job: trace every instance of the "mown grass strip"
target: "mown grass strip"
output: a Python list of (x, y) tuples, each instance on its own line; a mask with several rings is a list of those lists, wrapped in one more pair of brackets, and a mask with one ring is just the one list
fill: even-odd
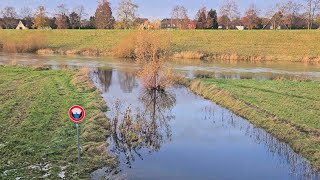
[[(26, 179), (37, 178), (58, 179), (58, 173), (64, 171), (66, 179), (87, 179), (93, 170), (103, 166), (110, 166), (115, 165), (115, 160), (107, 154), (106, 150), (107, 146), (105, 139), (109, 132), (109, 122), (103, 113), (106, 109), (105, 104), (99, 93), (91, 83), (87, 73), (81, 71), (76, 74), (76, 72), (56, 70), (40, 71), (34, 70), (30, 68), (14, 67), (0, 67), (0, 75), (1, 79), (0, 88), (0, 110), (0, 157), (0, 179), (13, 179), (17, 177), (22, 177)], [(69, 120), (67, 113), (68, 109), (75, 104), (81, 105), (87, 110), (87, 117), (81, 125), (82, 164), (77, 166), (76, 133), (75, 124)]]

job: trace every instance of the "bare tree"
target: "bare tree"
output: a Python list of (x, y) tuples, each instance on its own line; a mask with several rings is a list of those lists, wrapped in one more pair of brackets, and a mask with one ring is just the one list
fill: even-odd
[(34, 20), (33, 23), (34, 23), (33, 27), (38, 29), (47, 28), (45, 27), (49, 26), (49, 21), (47, 16), (46, 15), (46, 11), (44, 6), (39, 6), (37, 9), (37, 10), (34, 16)]
[(15, 8), (13, 7), (6, 7), (2, 10), (1, 14), (2, 13), (4, 23), (4, 27), (7, 29), (11, 29), (15, 28), (16, 25), (15, 20), (17, 18), (17, 14)]
[(256, 28), (257, 27), (259, 23), (259, 19), (258, 15), (260, 11), (257, 8), (255, 4), (251, 4), (245, 13), (245, 15), (242, 19), (242, 21), (246, 27), (248, 27), (250, 29)]
[(320, 0), (305, 0), (306, 3), (304, 7), (305, 7), (306, 11), (306, 20), (308, 29), (312, 29), (316, 14), (320, 9)]
[(270, 22), (272, 29), (277, 30), (279, 26), (284, 25), (286, 24), (284, 24), (284, 20), (283, 11), (281, 9), (277, 8), (273, 8), (273, 9), (267, 12), (266, 15), (267, 17), (271, 17), (268, 22), (263, 28), (265, 28)]
[(69, 23), (69, 18), (67, 14), (68, 14), (68, 9), (64, 6), (66, 5), (62, 4), (58, 6), (56, 10), (56, 19), (55, 24), (56, 24), (58, 29), (68, 29), (69, 27), (70, 21)]
[(87, 15), (88, 15), (85, 10), (85, 7), (82, 5), (77, 6), (75, 9), (74, 7), (74, 12), (78, 15), (80, 23), (79, 29), (80, 27), (81, 29), (82, 21)]
[(20, 17), (26, 22), (24, 22), (26, 27), (31, 28), (32, 28), (33, 22), (32, 24), (33, 14), (33, 10), (31, 8), (27, 7), (24, 7), (20, 9)]
[(173, 23), (178, 27), (175, 28), (180, 29), (187, 29), (188, 23), (189, 18), (188, 20), (187, 10), (188, 11), (185, 7), (181, 5), (178, 5), (174, 7), (171, 14), (172, 19)]
[(113, 27), (114, 19), (112, 15), (112, 11), (109, 3), (108, 0), (101, 0), (96, 10), (95, 16), (95, 20), (96, 28), (101, 29), (112, 29)]
[(302, 7), (302, 5), (291, 0), (287, 1), (289, 2), (281, 3), (277, 4), (277, 7), (278, 11), (282, 12), (284, 17), (283, 16), (285, 24), (287, 24), (291, 30), (294, 23), (294, 21), (299, 12)]
[(119, 6), (117, 10), (117, 16), (120, 22), (122, 23), (124, 27), (123, 28), (127, 29), (133, 27), (134, 25), (134, 20), (136, 19), (137, 13), (138, 5), (132, 2), (132, 0), (122, 0), (119, 2)]
[(33, 14), (33, 10), (31, 8), (27, 7), (24, 7), (20, 9), (20, 15), (22, 19), (32, 19)]
[(234, 0), (224, 0), (224, 2), (220, 10), (220, 12), (222, 16), (226, 16), (230, 21), (226, 22), (226, 29), (229, 29), (232, 24), (231, 23), (235, 20), (239, 18), (240, 14), (238, 6), (235, 2)]
[(207, 20), (207, 12), (206, 7), (201, 7), (203, 8), (199, 9), (196, 15), (196, 21), (197, 21), (196, 25), (196, 29), (204, 29), (206, 28)]

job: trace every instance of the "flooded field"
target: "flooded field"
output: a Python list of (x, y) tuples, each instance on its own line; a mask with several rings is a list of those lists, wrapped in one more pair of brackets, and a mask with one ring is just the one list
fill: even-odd
[[(255, 79), (259, 80), (278, 79), (303, 79), (320, 81), (320, 65), (317, 64), (286, 62), (277, 62), (273, 61), (265, 62), (208, 62), (208, 63), (195, 60), (189, 60), (187, 61), (175, 61), (169, 62), (170, 66), (171, 67), (182, 73), (186, 76), (191, 78), (198, 77), (210, 77), (230, 79)], [(80, 66), (101, 67), (111, 66), (121, 68), (137, 69), (140, 67), (127, 59), (107, 58), (98, 57), (64, 56), (41, 56), (26, 54), (12, 55), (12, 56), (5, 54), (0, 54), (0, 64), (16, 64), (40, 66), (41, 65), (47, 65), (53, 68), (75, 68)]]
[(106, 168), (98, 170), (91, 175), (94, 180), (103, 177), (123, 177), (131, 179), (316, 179), (316, 175), (310, 168), (307, 162), (292, 151), (290, 147), (271, 136), (263, 130), (255, 127), (244, 119), (223, 108), (188, 91), (185, 87), (179, 86), (172, 88), (167, 93), (151, 92), (145, 92), (132, 72), (114, 68), (99, 68), (93, 71), (93, 79), (102, 92), (103, 96), (111, 110), (108, 115), (112, 123), (112, 135), (107, 139), (111, 152), (119, 157), (119, 174), (112, 176)]
[[(0, 64), (41, 65), (47, 65), (54, 69), (65, 68), (77, 68), (81, 66), (87, 66), (91, 68), (91, 77), (95, 84), (100, 89), (109, 109), (107, 115), (111, 122), (112, 129), (111, 134), (105, 139), (109, 144), (109, 152), (118, 158), (119, 165), (116, 170), (105, 167), (90, 174), (92, 179), (108, 178), (141, 179), (319, 179), (320, 175), (312, 170), (306, 160), (293, 152), (289, 146), (283, 143), (261, 129), (257, 128), (246, 120), (234, 114), (228, 110), (212, 102), (195, 95), (183, 86), (177, 86), (170, 88), (167, 92), (145, 91), (134, 73), (140, 67), (128, 61), (109, 58), (95, 58), (73, 57), (21, 55), (13, 57), (6, 55), (0, 55)], [(296, 76), (316, 80), (320, 79), (319, 66), (290, 63), (278, 66), (271, 63), (252, 64), (248, 63), (236, 64), (215, 63), (209, 64), (196, 63), (190, 64), (172, 63), (173, 68), (187, 75), (191, 78), (196, 77), (199, 71), (205, 75), (209, 72), (210, 76), (216, 76), (222, 78), (230, 78), (241, 79), (244, 73), (246, 78), (267, 79)]]

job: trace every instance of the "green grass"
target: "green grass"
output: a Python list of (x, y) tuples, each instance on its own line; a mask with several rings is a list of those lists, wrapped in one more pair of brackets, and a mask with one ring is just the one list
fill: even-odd
[(267, 111), (277, 116), (290, 121), (290, 123), (308, 128), (311, 128), (320, 131), (320, 82), (306, 82), (284, 81), (267, 81), (245, 80), (223, 80), (205, 79), (204, 82), (208, 83), (212, 83), (236, 96), (240, 99)]
[[(106, 146), (105, 141), (105, 137), (108, 132), (108, 120), (103, 116), (101, 103), (102, 101), (99, 93), (83, 81), (81, 85), (79, 80), (81, 76), (69, 71), (60, 71), (54, 70), (42, 71), (32, 70), (31, 68), (11, 67), (0, 67), (0, 172), (0, 179), (14, 179), (17, 177), (23, 177), (24, 179), (39, 178), (47, 176), (46, 179), (58, 179), (58, 173), (62, 171), (60, 167), (65, 167), (66, 179), (78, 179), (87, 178), (92, 170), (107, 163), (107, 160), (111, 161), (105, 152), (98, 152), (92, 153), (94, 149), (101, 149), (102, 145)], [(81, 124), (82, 163), (79, 167), (77, 164), (76, 133), (75, 124), (69, 120), (67, 113), (69, 108), (76, 104), (81, 105), (86, 109), (87, 115), (86, 119)], [(96, 135), (96, 131), (102, 133)]]
[[(310, 31), (304, 30), (282, 31), (259, 30), (247, 31), (214, 31), (190, 30), (180, 31), (177, 30), (173, 31), (166, 31), (171, 39), (173, 52), (194, 51), (215, 54), (236, 54), (242, 56), (263, 56), (270, 60), (289, 60), (300, 61), (306, 56), (314, 58), (318, 58), (320, 55), (320, 31), (316, 30)], [(59, 49), (66, 50), (98, 49), (107, 53), (110, 53), (113, 47), (117, 45), (120, 41), (134, 31), (132, 30), (53, 30), (51, 31), (42, 31), (43, 34), (47, 35), (48, 41), (48, 47), (55, 50)], [(11, 40), (24, 38), (29, 33), (36, 31), (34, 30), (21, 31), (11, 30), (0, 30), (0, 37), (10, 37)]]
[(262, 128), (288, 144), (296, 151), (308, 159), (316, 169), (320, 170), (320, 108), (320, 82), (301, 82), (285, 80), (270, 81), (244, 80), (236, 80), (200, 79), (200, 81), (196, 81), (189, 84), (192, 91), (224, 106), (230, 109), (239, 115), (244, 117), (257, 126)]

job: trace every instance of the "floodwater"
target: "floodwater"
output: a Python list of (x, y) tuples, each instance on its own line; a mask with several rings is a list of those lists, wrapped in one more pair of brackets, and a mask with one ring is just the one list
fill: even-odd
[[(90, 174), (92, 179), (108, 178), (113, 179), (282, 179), (319, 179), (320, 175), (312, 170), (306, 160), (293, 152), (289, 146), (273, 137), (262, 129), (257, 128), (246, 120), (218, 105), (194, 94), (184, 87), (180, 86), (172, 87), (167, 92), (144, 91), (134, 73), (140, 66), (122, 60), (112, 59), (76, 57), (42, 56), (20, 55), (13, 58), (6, 55), (0, 55), (0, 64), (7, 64), (12, 62), (25, 65), (44, 64), (56, 68), (75, 68), (86, 65), (92, 68), (91, 77), (95, 84), (100, 90), (110, 110), (107, 115), (111, 121), (111, 134), (106, 140), (109, 144), (109, 152), (118, 158), (119, 166), (115, 171), (104, 167)], [(289, 74), (296, 76), (304, 75), (311, 79), (320, 79), (319, 67), (310, 65), (287, 64), (287, 68), (273, 64), (266, 64), (254, 65), (245, 63), (236, 65), (218, 63), (211, 67), (201, 64), (186, 64), (172, 63), (172, 67), (192, 78), (198, 69), (211, 72), (246, 73), (253, 73), (261, 79), (269, 79), (268, 75)]]
[[(207, 63), (194, 60), (189, 60), (187, 61), (177, 61), (168, 63), (170, 67), (182, 73), (189, 78), (200, 77), (209, 77), (229, 79), (253, 79), (262, 80), (285, 79), (303, 79), (320, 81), (320, 64), (299, 63), (289, 62), (223, 62), (219, 61)], [(39, 65), (47, 65), (53, 68), (76, 68), (80, 66), (99, 67), (104, 67), (111, 66), (121, 68), (137, 69), (140, 67), (125, 59), (92, 57), (70, 56), (42, 56), (30, 54), (9, 55), (0, 53), (0, 65), (4, 64)]]

